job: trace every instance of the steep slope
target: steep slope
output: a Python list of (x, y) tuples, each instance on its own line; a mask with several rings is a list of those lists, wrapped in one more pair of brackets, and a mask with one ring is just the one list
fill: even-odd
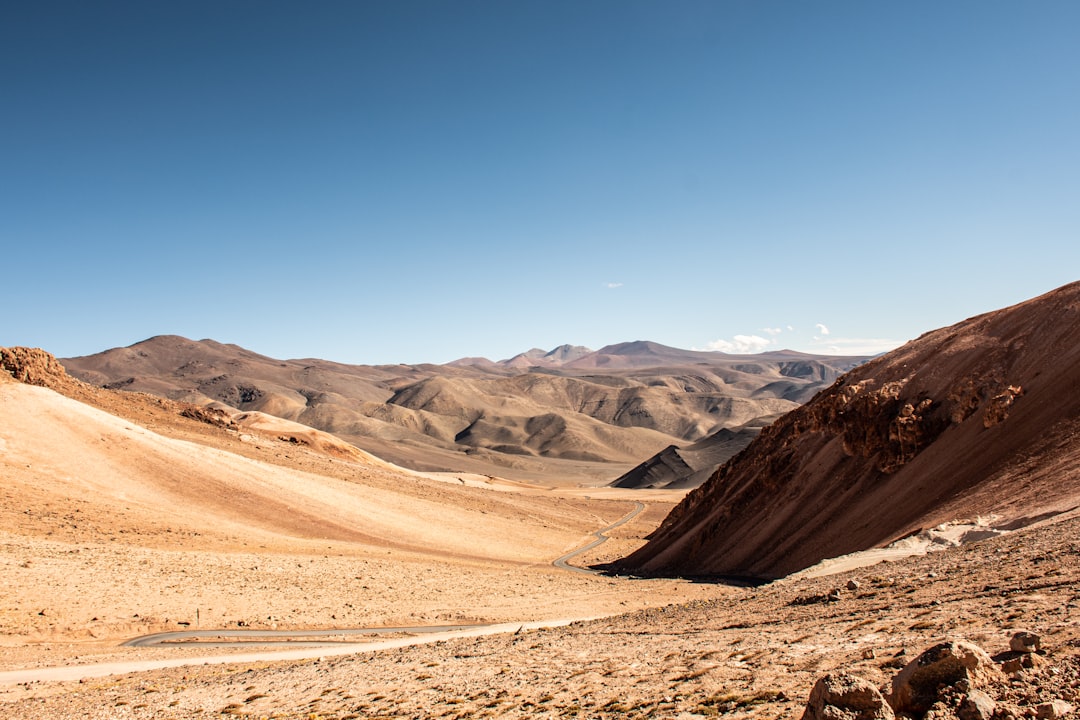
[(988, 313), (927, 334), (886, 355), (849, 372), (813, 400), (766, 428), (755, 442), (679, 505), (644, 547), (618, 563), (621, 568), (650, 573), (779, 577), (829, 557), (888, 543), (915, 530), (959, 517), (996, 516), (998, 525), (1014, 526), (1080, 505), (1080, 282), (1010, 308)]

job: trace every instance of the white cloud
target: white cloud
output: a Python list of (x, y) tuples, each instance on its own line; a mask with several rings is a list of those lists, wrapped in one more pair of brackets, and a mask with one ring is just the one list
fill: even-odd
[(813, 351), (841, 355), (874, 355), (889, 351), (903, 345), (905, 341), (883, 338), (830, 338), (826, 340), (820, 339)]
[(815, 326), (818, 330), (821, 335), (826, 336), (830, 334), (828, 327), (821, 323), (817, 323)]
[(731, 341), (722, 339), (710, 342), (707, 347), (710, 350), (736, 354), (747, 354), (763, 352), (773, 341), (756, 335), (735, 335)]
[(763, 332), (771, 336), (775, 336), (780, 334), (783, 332), (781, 328), (773, 328), (768, 327), (762, 328), (762, 332)]
[(623, 286), (623, 283), (619, 282), (608, 282), (605, 286), (609, 289), (613, 289), (618, 288)]

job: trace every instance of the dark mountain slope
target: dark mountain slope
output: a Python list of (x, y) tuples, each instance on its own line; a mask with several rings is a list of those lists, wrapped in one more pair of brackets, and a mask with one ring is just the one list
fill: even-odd
[(765, 426), (777, 418), (771, 416), (753, 420), (746, 425), (733, 429), (725, 428), (686, 446), (669, 446), (611, 483), (611, 487), (680, 489), (698, 487), (710, 478), (719, 466), (747, 447), (757, 436)]
[(1080, 283), (1074, 283), (1032, 300), (929, 333), (884, 356), (852, 370), (814, 398), (765, 429), (759, 438), (680, 504), (643, 548), (618, 563), (620, 567), (648, 573), (780, 577), (826, 558), (885, 544), (918, 529), (954, 519), (998, 515), (998, 525), (1021, 524), (1028, 518), (1080, 505)]

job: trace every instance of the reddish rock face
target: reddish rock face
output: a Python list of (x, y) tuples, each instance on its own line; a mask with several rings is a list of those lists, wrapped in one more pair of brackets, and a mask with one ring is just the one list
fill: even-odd
[(0, 368), (7, 379), (12, 379), (31, 385), (50, 387), (60, 384), (71, 384), (72, 380), (55, 357), (46, 351), (34, 348), (16, 347), (0, 347)]
[(1039, 515), (1062, 511), (1080, 499), (1080, 444), (1075, 441), (1080, 428), (1080, 285), (1075, 283), (1019, 305), (982, 315), (925, 335), (888, 354), (850, 371), (804, 406), (782, 417), (681, 503), (644, 547), (619, 563), (622, 568), (654, 574), (780, 577), (831, 557), (885, 544), (916, 530), (950, 520), (996, 514), (1015, 527)]

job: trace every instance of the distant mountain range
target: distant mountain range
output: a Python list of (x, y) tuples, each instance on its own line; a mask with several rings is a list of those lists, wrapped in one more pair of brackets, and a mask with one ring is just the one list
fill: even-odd
[(152, 393), (173, 399), (239, 411), (257, 410), (332, 433), (377, 456), (413, 469), (470, 471), (537, 481), (554, 473), (588, 482), (608, 481), (665, 448), (693, 444), (726, 429), (743, 435), (746, 428), (758, 428), (803, 402), (866, 357), (816, 356), (784, 351), (749, 356), (684, 350), (644, 341), (615, 344), (596, 351), (566, 344), (549, 351), (534, 349), (499, 362), (469, 357), (443, 365), (349, 365), (318, 359), (280, 360), (211, 340), (194, 341), (176, 336), (158, 336), (131, 346), (61, 361), (73, 376), (99, 386)]
[(780, 577), (828, 558), (884, 544), (947, 521), (978, 518), (997, 528), (1016, 528), (1080, 508), (1080, 283), (1074, 283), (1019, 305), (981, 315), (927, 334), (844, 375), (806, 404), (784, 415), (682, 501), (643, 547), (619, 563), (621, 569), (656, 574)]
[(632, 341), (607, 346), (595, 351), (583, 346), (562, 345), (548, 351), (535, 348), (504, 360), (494, 361), (484, 358), (464, 358), (447, 363), (454, 367), (494, 367), (517, 368), (557, 367), (571, 369), (612, 369), (666, 367), (679, 367), (698, 364), (711, 365), (729, 360), (786, 363), (789, 376), (801, 372), (792, 364), (803, 360), (828, 364), (832, 368), (839, 359), (840, 364), (853, 366), (865, 360), (867, 356), (822, 356), (784, 350), (748, 355), (735, 355), (714, 351), (698, 351), (675, 348), (648, 341)]

